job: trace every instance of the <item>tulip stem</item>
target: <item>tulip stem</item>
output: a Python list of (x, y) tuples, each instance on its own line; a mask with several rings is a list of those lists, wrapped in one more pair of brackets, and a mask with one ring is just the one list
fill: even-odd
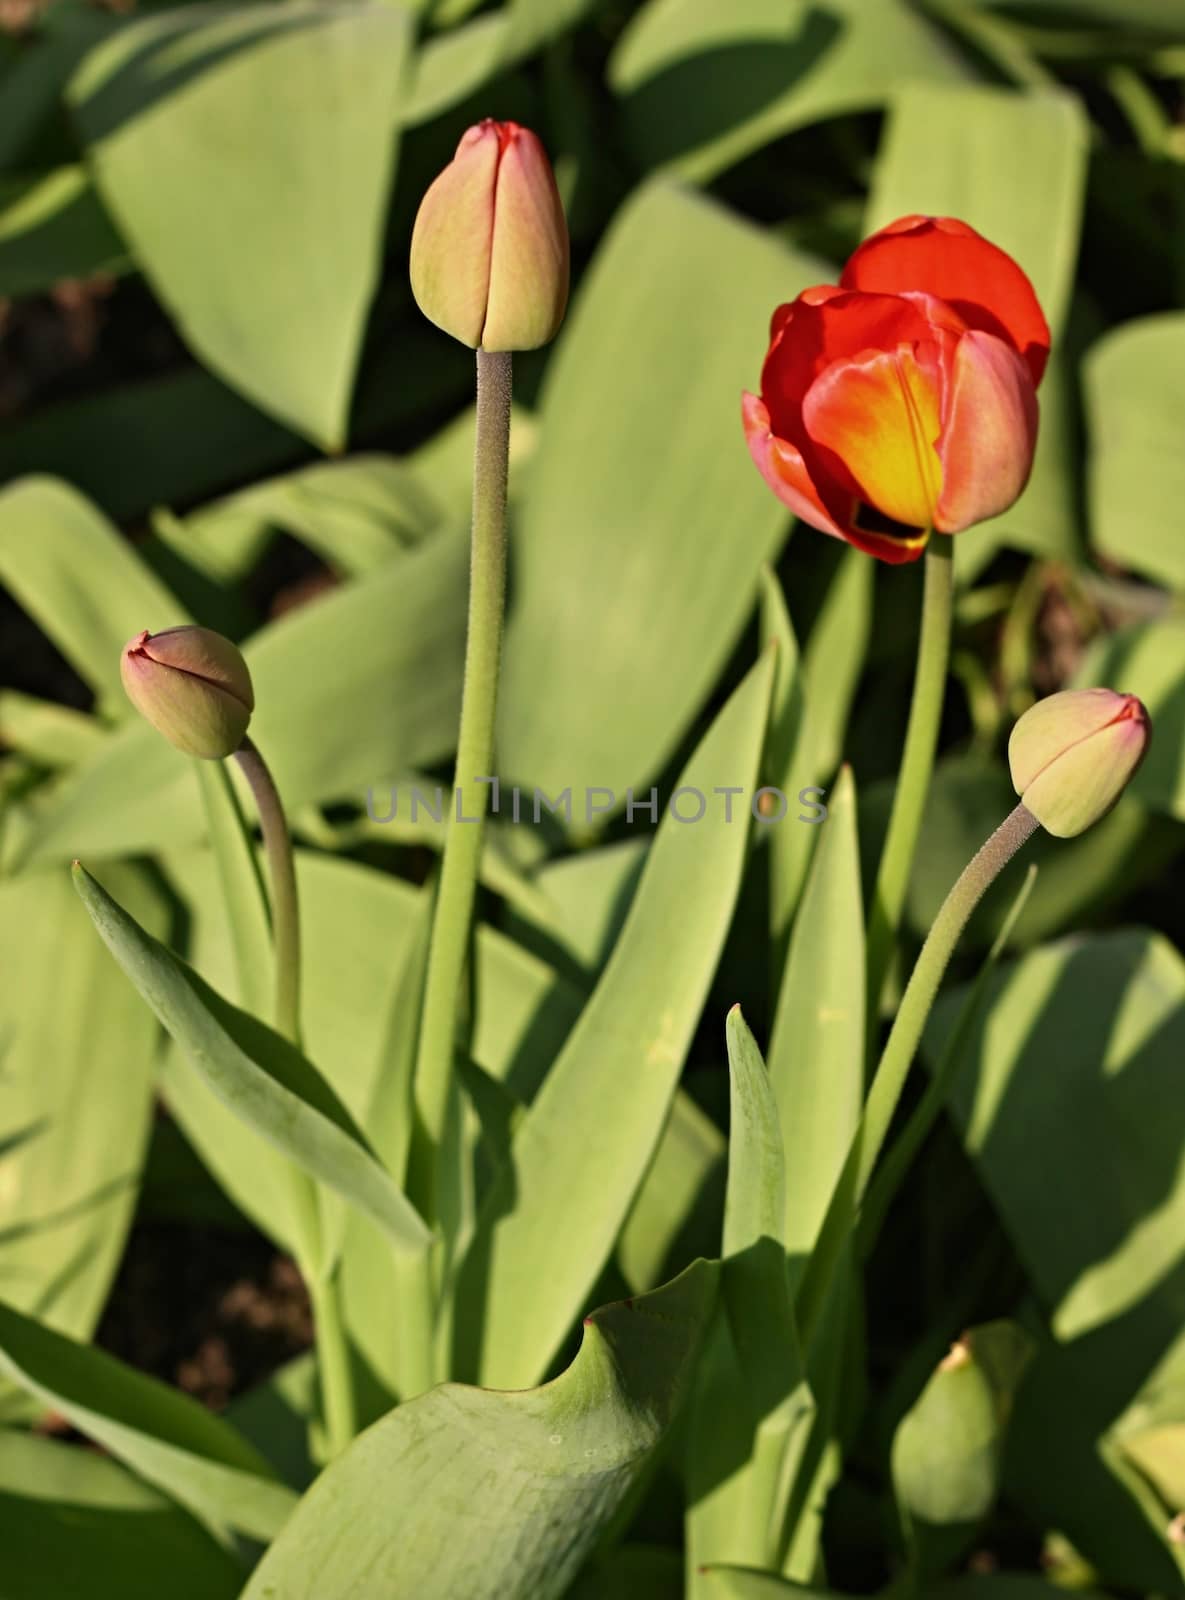
[(279, 793), (263, 757), (251, 739), (245, 736), (234, 756), (251, 789), (259, 815), (271, 886), (272, 919), (275, 965), (275, 1024), (278, 1030), (299, 1046), (300, 938), (296, 880), (291, 838)]
[[(270, 880), (275, 973), (275, 1026), (295, 1045), (300, 1046), (300, 931), (296, 876), (291, 836), (280, 795), (267, 765), (254, 742), (246, 735), (234, 756), (251, 789), (260, 821)], [(333, 1458), (348, 1446), (356, 1429), (356, 1411), (350, 1350), (340, 1304), (340, 1283), (335, 1270), (327, 1276), (318, 1257), (322, 1249), (319, 1202), (316, 1187), (304, 1173), (296, 1173), (296, 1198), (301, 1218), (300, 1270), (308, 1289), (313, 1316), (319, 1378), (328, 1452)]]
[(836, 1271), (853, 1231), (872, 1173), (887, 1136), (928, 1017), (950, 959), (969, 918), (990, 885), (1039, 825), (1023, 804), (1018, 804), (972, 859), (949, 892), (936, 917), (914, 967), (875, 1074), (864, 1109), (802, 1282), (796, 1310), (805, 1349), (818, 1329)]
[(415, 1075), (416, 1124), (409, 1159), (409, 1193), (429, 1223), (441, 1216), (442, 1183), (448, 1179), (439, 1155), (450, 1120), (450, 1100), (456, 1091), (454, 1064), (462, 986), (470, 937), (487, 802), (493, 781), (492, 762), (506, 579), (506, 512), (512, 381), (512, 355), (476, 351), (477, 400), (470, 584), (466, 654), (454, 788), (454, 809), (447, 828), (429, 951)]
[(888, 968), (894, 952), (933, 768), (943, 707), (949, 658), (953, 601), (952, 539), (932, 536), (926, 550), (922, 614), (916, 670), (904, 749), (876, 884), (867, 937), (868, 1018), (873, 1038), (880, 1013), (880, 1001)]

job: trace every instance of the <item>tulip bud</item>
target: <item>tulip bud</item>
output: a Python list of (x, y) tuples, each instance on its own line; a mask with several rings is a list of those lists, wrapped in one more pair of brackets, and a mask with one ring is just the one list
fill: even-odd
[(1151, 725), (1146, 709), (1137, 697), (1101, 688), (1057, 693), (1036, 703), (1015, 724), (1009, 742), (1009, 761), (1013, 784), (1025, 807), (1049, 833), (1062, 838), (1077, 836), (1110, 810), (1142, 761), (1151, 739)]
[(553, 339), (566, 308), (569, 277), (569, 242), (564, 214), (549, 161), (536, 135), (514, 123), (487, 119), (464, 133), (453, 160), (428, 189), (417, 215), (411, 244), (410, 275), (415, 300), (429, 320), (468, 346), (494, 352), (532, 349)]
[(241, 746), (254, 706), (253, 688), (245, 661), (236, 646), (216, 632), (195, 626), (180, 626), (154, 634), (144, 630), (125, 645), (121, 660), (121, 677), (129, 699), (153, 727), (184, 753), (207, 759), (222, 759)]

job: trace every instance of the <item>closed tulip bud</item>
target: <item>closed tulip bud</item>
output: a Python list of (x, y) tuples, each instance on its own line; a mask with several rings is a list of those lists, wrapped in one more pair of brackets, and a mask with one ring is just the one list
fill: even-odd
[(538, 137), (515, 123), (486, 119), (463, 134), (454, 158), (426, 192), (416, 219), (411, 245), (410, 274), (414, 297), (428, 319), (469, 347), (495, 352), (533, 349), (550, 341), (558, 330), (566, 307), (569, 278), (569, 243), (565, 219), (551, 166)]
[(1025, 807), (1050, 834), (1067, 839), (1081, 833), (1110, 810), (1142, 761), (1151, 739), (1151, 725), (1146, 709), (1136, 696), (1099, 688), (1057, 693), (1038, 702), (1019, 719), (1011, 734), (1008, 753), (1013, 784)]
[(135, 707), (157, 731), (184, 753), (207, 759), (221, 759), (234, 753), (242, 743), (255, 703), (247, 665), (237, 647), (218, 633), (196, 626), (180, 626), (154, 634), (144, 630), (125, 645), (121, 660), (121, 675), (126, 692)]

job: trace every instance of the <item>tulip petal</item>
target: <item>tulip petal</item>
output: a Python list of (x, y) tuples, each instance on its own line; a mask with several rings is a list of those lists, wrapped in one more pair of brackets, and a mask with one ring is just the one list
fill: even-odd
[(800, 420), (802, 401), (815, 378), (834, 361), (874, 349), (894, 349), (898, 344), (923, 341), (934, 337), (922, 307), (898, 295), (867, 295), (825, 287), (806, 291), (791, 305), (778, 308), (772, 323), (773, 337), (762, 371), (762, 397), (768, 407), (776, 435), (791, 439), (806, 456), (808, 442)]
[(434, 324), (473, 349), (481, 343), (490, 282), (495, 190), (501, 142), (497, 126), (490, 120), (469, 129), (462, 137), (454, 159), (428, 188), (418, 211), (413, 231), (409, 265), (412, 291), (419, 306)]
[(563, 317), (569, 288), (569, 239), (562, 206), (552, 169), (539, 139), (528, 129), (503, 123), (504, 137), (494, 201), (494, 229), (486, 315), (480, 343), (486, 351), (533, 349), (548, 342), (554, 336)]
[(1143, 710), (1137, 698), (1104, 687), (1060, 692), (1038, 701), (1026, 711), (1013, 728), (1008, 744), (1008, 760), (1014, 788), (1020, 795), (1058, 758), (1069, 748), (1092, 738), (1119, 720), (1132, 720), (1137, 707), (1143, 717)]
[(843, 288), (883, 294), (902, 294), (913, 291), (929, 294), (949, 303), (968, 325), (1007, 339), (1024, 358), (1036, 386), (1040, 381), (1050, 349), (1050, 332), (1031, 282), (1015, 260), (967, 225), (953, 218), (912, 216), (897, 221), (865, 241), (849, 260), (841, 279)]
[(937, 345), (926, 343), (919, 345), (899, 344), (886, 350), (865, 350), (857, 356), (834, 362), (820, 374), (803, 399), (803, 415), (807, 431), (817, 447), (828, 453), (827, 464), (838, 479), (850, 478), (853, 493), (891, 520), (923, 531), (935, 526), (935, 511), (942, 489), (942, 465), (935, 447), (941, 432), (941, 392)]
[(935, 526), (943, 532), (954, 533), (1009, 509), (1023, 491), (1031, 469), (1038, 428), (1038, 402), (1027, 366), (1009, 345), (989, 334), (971, 330), (955, 345), (947, 391), (944, 425), (938, 448), (944, 470)]
[(1051, 763), (1024, 790), (1022, 802), (1048, 833), (1060, 838), (1075, 837), (1107, 813), (1116, 802), (1141, 761), (1148, 744), (1147, 724), (1142, 718), (1124, 717), (1068, 749)]
[(771, 430), (769, 413), (763, 401), (753, 394), (745, 392), (742, 401), (744, 431), (752, 458), (770, 488), (799, 518), (820, 531), (843, 537), (842, 531), (826, 510), (799, 451), (789, 442), (774, 435)]

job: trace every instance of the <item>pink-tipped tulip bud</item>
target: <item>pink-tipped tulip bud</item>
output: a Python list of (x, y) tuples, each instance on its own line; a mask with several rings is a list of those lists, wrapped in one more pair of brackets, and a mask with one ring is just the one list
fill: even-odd
[(241, 746), (254, 706), (253, 690), (246, 663), (236, 646), (218, 633), (196, 626), (180, 626), (154, 634), (145, 631), (132, 638), (121, 653), (121, 678), (130, 700), (151, 725), (183, 753), (206, 759), (222, 759)]
[(528, 350), (548, 343), (559, 329), (566, 308), (569, 280), (569, 240), (564, 214), (550, 163), (537, 136), (515, 123), (486, 119), (463, 134), (452, 162), (430, 186), (420, 206), (411, 241), (410, 274), (414, 297), (428, 319), (464, 344), (490, 352)]
[(1025, 807), (1050, 834), (1063, 838), (1079, 835), (1110, 810), (1141, 763), (1151, 740), (1151, 726), (1147, 711), (1138, 697), (1101, 688), (1057, 693), (1034, 704), (1017, 722), (1010, 737), (1008, 755), (1013, 784)]

